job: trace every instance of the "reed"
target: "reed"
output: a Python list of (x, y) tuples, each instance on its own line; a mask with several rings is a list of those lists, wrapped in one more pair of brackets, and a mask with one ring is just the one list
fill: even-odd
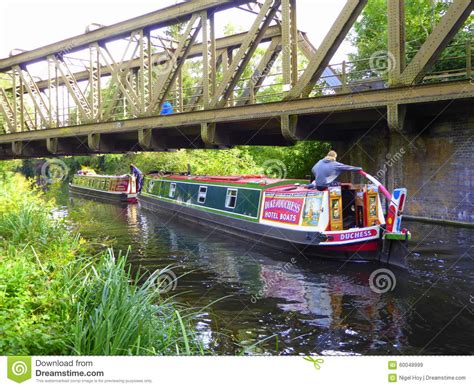
[(172, 301), (162, 299), (157, 287), (157, 272), (146, 279), (137, 276), (133, 277), (125, 255), (120, 254), (116, 257), (110, 248), (96, 260), (92, 259), (87, 265), (76, 262), (73, 266), (78, 266), (78, 271), (67, 269), (67, 274), (75, 274), (68, 280), (69, 294), (74, 297), (71, 304), (75, 306), (71, 346), (76, 355), (156, 355), (179, 354), (189, 355), (204, 352), (192, 329), (192, 318), (182, 319), (176, 306)]

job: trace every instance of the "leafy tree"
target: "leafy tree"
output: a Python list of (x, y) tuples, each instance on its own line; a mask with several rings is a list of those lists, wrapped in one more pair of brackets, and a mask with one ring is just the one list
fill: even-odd
[[(348, 39), (357, 51), (349, 56), (351, 62), (358, 61), (353, 66), (353, 78), (357, 79), (377, 76), (376, 71), (371, 70), (370, 58), (376, 53), (382, 55), (387, 53), (387, 0), (370, 0), (364, 9), (360, 18), (356, 23)], [(408, 64), (433, 30), (436, 24), (446, 12), (450, 4), (446, 2), (427, 0), (405, 0), (406, 60)], [(465, 42), (471, 40), (474, 29), (474, 16), (471, 15), (450, 44), (441, 54), (440, 58), (435, 64), (432, 71), (439, 71), (466, 68), (466, 55)]]

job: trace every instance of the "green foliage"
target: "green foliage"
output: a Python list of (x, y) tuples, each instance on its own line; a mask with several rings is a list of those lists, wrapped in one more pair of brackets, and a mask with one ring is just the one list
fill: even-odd
[(0, 354), (34, 354), (38, 355), (59, 354), (92, 354), (96, 355), (137, 354), (190, 354), (201, 353), (202, 349), (192, 330), (193, 314), (188, 312), (182, 319), (173, 301), (159, 299), (152, 285), (156, 279), (152, 277), (142, 284), (130, 283), (130, 273), (124, 257), (115, 258), (111, 250), (94, 258), (88, 254), (88, 244), (73, 233), (63, 219), (54, 216), (55, 203), (45, 200), (44, 195), (22, 176), (6, 171), (4, 165), (0, 165), (0, 275)]
[[(387, 51), (387, 0), (370, 0), (365, 7), (361, 16), (355, 24), (349, 40), (356, 49), (356, 53), (349, 56), (350, 61), (358, 61), (354, 66), (354, 70), (358, 72), (352, 78), (370, 77), (376, 75), (370, 70), (370, 58), (375, 53), (381, 54)], [(426, 40), (436, 24), (445, 13), (450, 4), (445, 2), (428, 0), (409, 0), (405, 2), (406, 57), (407, 63), (411, 60), (421, 46)], [(465, 68), (466, 64), (464, 43), (472, 39), (474, 20), (474, 16), (471, 15), (462, 28), (456, 35), (448, 48), (443, 51), (439, 59), (433, 67), (433, 71)]]
[(279, 161), (285, 166), (287, 178), (305, 178), (311, 174), (311, 169), (318, 160), (324, 157), (327, 152), (330, 148), (329, 144), (316, 141), (302, 141), (293, 146), (287, 147), (264, 147), (246, 146), (241, 148), (246, 149), (260, 168), (260, 172), (267, 173), (269, 172), (264, 170), (267, 165), (271, 165), (271, 161)]
[(329, 148), (329, 144), (315, 141), (301, 141), (294, 146), (286, 147), (258, 146), (241, 146), (225, 150), (181, 150), (169, 153), (161, 152), (118, 155), (105, 155), (88, 158), (82, 157), (63, 159), (72, 171), (76, 171), (83, 165), (91, 167), (97, 171), (107, 174), (122, 174), (128, 171), (130, 163), (134, 164), (145, 173), (157, 171), (186, 172), (189, 164), (192, 174), (207, 175), (266, 174), (266, 167), (276, 161), (285, 166), (285, 176), (289, 178), (306, 178), (315, 162), (323, 157)]
[(195, 339), (189, 324), (189, 320), (182, 320), (178, 312), (173, 305), (162, 301), (156, 287), (158, 273), (153, 274), (138, 285), (140, 279), (136, 278), (133, 284), (128, 283), (132, 277), (125, 255), (116, 258), (110, 249), (97, 263), (92, 260), (85, 267), (83, 262), (76, 263), (78, 271), (68, 271), (74, 275), (68, 282), (73, 299), (72, 304), (77, 307), (72, 338), (74, 352), (79, 355), (141, 355), (194, 354), (200, 352), (199, 342)]
[(51, 205), (43, 201), (39, 192), (21, 177), (4, 174), (0, 182), (0, 306), (0, 354), (65, 354), (67, 333), (64, 326), (60, 324), (68, 319), (62, 279), (63, 265), (72, 258), (77, 245), (77, 240), (66, 236), (60, 221), (53, 219), (50, 212)]

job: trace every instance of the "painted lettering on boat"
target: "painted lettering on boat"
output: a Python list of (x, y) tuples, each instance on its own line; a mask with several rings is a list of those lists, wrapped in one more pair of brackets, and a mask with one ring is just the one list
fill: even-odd
[(266, 197), (265, 200), (263, 208), (264, 208), (262, 219), (277, 222), (295, 224), (299, 224), (302, 206), (303, 206), (304, 198), (291, 198)]
[(124, 192), (128, 190), (129, 180), (127, 179), (116, 179), (112, 181), (112, 191), (122, 191)]
[(355, 240), (363, 238), (373, 237), (377, 235), (377, 230), (373, 229), (367, 229), (369, 230), (364, 230), (349, 232), (334, 234), (331, 236), (333, 237), (333, 241), (344, 241)]

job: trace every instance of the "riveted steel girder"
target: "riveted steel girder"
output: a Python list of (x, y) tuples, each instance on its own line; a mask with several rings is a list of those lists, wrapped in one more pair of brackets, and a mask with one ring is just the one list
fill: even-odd
[(299, 79), (295, 86), (286, 95), (285, 99), (292, 99), (302, 97), (307, 97), (329, 63), (330, 60), (337, 50), (366, 4), (368, 0), (348, 0), (346, 4), (322, 42), (313, 58), (310, 61), (302, 76)]
[(172, 6), (118, 23), (98, 29), (88, 33), (60, 41), (40, 48), (15, 55), (8, 58), (0, 59), (0, 72), (5, 72), (14, 66), (20, 64), (28, 64), (44, 60), (49, 56), (59, 53), (69, 53), (81, 50), (87, 48), (90, 44), (97, 43), (104, 43), (109, 41), (127, 37), (134, 31), (142, 29), (154, 29), (188, 21), (194, 13), (206, 10), (211, 10), (215, 12), (235, 7), (239, 5), (251, 2), (251, 0), (200, 0), (198, 1), (189, 1)]
[(254, 102), (256, 94), (272, 68), (278, 56), (282, 50), (282, 38), (274, 38), (258, 64), (252, 76), (245, 86), (241, 96), (236, 105), (243, 105)]
[(15, 113), (11, 105), (8, 97), (5, 91), (0, 87), (0, 111), (5, 119), (6, 122), (5, 125), (7, 133), (16, 131), (16, 122)]
[(389, 85), (396, 85), (400, 83), (400, 78), (401, 74), (405, 68), (405, 9), (404, 0), (387, 0), (388, 12), (388, 48), (389, 64), (388, 69)]
[(415, 83), (420, 82), (424, 76), (426, 72), (438, 57), (443, 50), (449, 43), (460, 28), (472, 12), (474, 8), (474, 4), (473, 0), (454, 0), (448, 9), (446, 13), (442, 18), (414, 57), (404, 70), (400, 77), (400, 82), (405, 85), (409, 85)]
[(210, 103), (210, 107), (220, 107), (226, 104), (234, 89), (240, 77), (251, 58), (262, 38), (265, 31), (277, 12), (281, 2), (280, 0), (266, 0), (261, 9), (241, 46), (235, 55), (228, 69), (224, 72), (222, 80), (218, 87)]
[(459, 81), (440, 84), (427, 84), (361, 92), (354, 94), (344, 94), (252, 105), (229, 107), (218, 109), (188, 112), (175, 115), (146, 117), (114, 122), (107, 122), (87, 124), (65, 128), (55, 128), (29, 132), (5, 134), (0, 136), (0, 144), (22, 141), (32, 141), (55, 137), (84, 136), (94, 133), (110, 134), (123, 133), (149, 128), (154, 129), (174, 129), (185, 126), (199, 126), (203, 123), (210, 123), (245, 122), (251, 120), (280, 117), (283, 111), (287, 115), (301, 115), (315, 113), (331, 112), (335, 114), (339, 112), (347, 112), (365, 109), (385, 108), (390, 104), (394, 104), (402, 101), (407, 105), (439, 101), (474, 99), (474, 85), (467, 81)]
[[(225, 49), (238, 49), (242, 43), (246, 33), (239, 33), (215, 39), (215, 43), (216, 51), (221, 51)], [(261, 40), (261, 43), (270, 41), (275, 37), (281, 36), (281, 27), (276, 25), (274, 26), (270, 26), (265, 32)], [(152, 54), (150, 59), (152, 63), (161, 63), (165, 67), (165, 62), (169, 60), (169, 56), (168, 52), (159, 52)], [(198, 57), (202, 55), (203, 51), (202, 43), (201, 42), (193, 44), (189, 52), (187, 58), (189, 59)], [(134, 59), (130, 61), (126, 61), (126, 67), (131, 70), (138, 70), (141, 66), (141, 59)], [(87, 71), (74, 72), (74, 78), (78, 81), (88, 80), (91, 72)], [(36, 82), (38, 87), (41, 90), (48, 88), (48, 80), (40, 80)], [(111, 74), (107, 66), (100, 66), (100, 72), (101, 76), (107, 76)], [(58, 85), (64, 84), (60, 78)], [(11, 90), (10, 88), (5, 88), (5, 92)]]
[(169, 62), (170, 64), (160, 76), (152, 89), (152, 98), (148, 110), (149, 114), (155, 112), (164, 101), (173, 84), (176, 80), (187, 56), (201, 29), (203, 20), (200, 14), (194, 14), (189, 21), (185, 30), (180, 40), (177, 48)]

